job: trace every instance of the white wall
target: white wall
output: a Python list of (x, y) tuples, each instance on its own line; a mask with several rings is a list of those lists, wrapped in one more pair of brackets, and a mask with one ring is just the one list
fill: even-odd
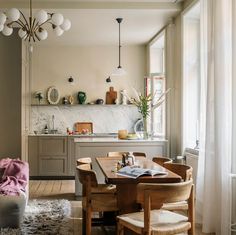
[[(123, 89), (130, 91), (132, 86), (143, 92), (144, 77), (146, 74), (146, 52), (145, 46), (136, 46), (122, 47), (122, 55), (121, 66), (127, 71), (127, 75), (123, 77), (112, 77), (112, 83), (106, 83), (105, 80), (115, 69), (118, 65), (118, 48), (115, 46), (89, 46), (85, 47), (79, 46), (44, 46), (40, 45), (34, 47), (33, 56), (33, 68), (32, 89), (32, 93), (40, 90), (44, 92), (51, 86), (54, 85), (58, 88), (61, 94), (61, 97), (73, 94), (75, 98), (78, 91), (85, 91), (87, 95), (87, 102), (93, 101), (99, 98), (105, 99), (105, 95), (110, 86), (114, 86), (115, 90), (119, 91)], [(67, 81), (67, 79), (70, 75), (78, 79), (78, 83), (74, 86), (71, 86)], [(34, 98), (32, 102), (36, 103), (37, 102)]]
[(16, 158), (21, 156), (21, 41), (15, 31), (11, 37), (6, 37), (1, 34), (0, 37), (0, 95), (1, 103), (0, 126), (0, 158), (7, 157)]

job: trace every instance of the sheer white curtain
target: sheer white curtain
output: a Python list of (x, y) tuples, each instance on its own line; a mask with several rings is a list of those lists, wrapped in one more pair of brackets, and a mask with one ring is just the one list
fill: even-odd
[(229, 234), (230, 222), (230, 217), (229, 213), (230, 209), (229, 196), (230, 189), (229, 184), (229, 176), (231, 168), (232, 142), (232, 0), (201, 0), (201, 71), (201, 101), (200, 134), (200, 146), (197, 185), (197, 217), (203, 225), (203, 232), (214, 232), (219, 235), (225, 235)]

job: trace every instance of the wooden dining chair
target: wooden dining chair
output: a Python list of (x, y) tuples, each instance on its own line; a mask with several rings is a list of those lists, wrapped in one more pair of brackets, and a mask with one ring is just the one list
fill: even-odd
[[(108, 152), (107, 155), (109, 157), (121, 157), (124, 155), (122, 154), (127, 154), (130, 152)], [(146, 157), (146, 154), (142, 152), (133, 152), (133, 155), (136, 157)]]
[[(164, 167), (182, 177), (182, 181), (188, 181), (192, 179), (193, 172), (193, 168), (190, 166), (176, 163), (172, 163), (166, 162), (168, 163), (164, 163)], [(175, 211), (184, 211), (188, 210), (188, 205), (187, 201), (179, 201), (181, 202), (173, 203), (165, 203), (162, 208), (163, 209), (165, 209)]]
[[(137, 202), (142, 205), (143, 211), (137, 212), (121, 215), (117, 217), (118, 224), (117, 225), (117, 235), (124, 235), (124, 228), (131, 230), (138, 234), (145, 235), (169, 235), (181, 233), (186, 232), (189, 234), (195, 235), (195, 228), (194, 224), (195, 220), (194, 213), (195, 208), (194, 203), (194, 190), (192, 180), (186, 182), (167, 184), (158, 184), (142, 183), (138, 184), (137, 189)], [(171, 203), (180, 201), (187, 200), (189, 207), (188, 215), (184, 216), (177, 213), (162, 209), (163, 203)]]
[(172, 161), (172, 159), (164, 157), (158, 156), (157, 157), (153, 157), (152, 161), (162, 166), (165, 165), (163, 164), (167, 162), (171, 163)]
[(187, 181), (191, 179), (192, 179), (193, 173), (193, 168), (190, 166), (182, 164), (176, 163), (165, 162), (163, 166), (169, 170), (177, 174), (181, 177), (183, 181)]
[(92, 212), (111, 212), (118, 211), (117, 204), (116, 192), (116, 188), (112, 185), (104, 184), (98, 184), (97, 178), (96, 176), (96, 172), (92, 170), (90, 164), (82, 164), (77, 167), (77, 171), (79, 180), (83, 186), (83, 192), (82, 196), (83, 196), (82, 202), (83, 216), (83, 221), (85, 225), (86, 229), (86, 235), (91, 235), (92, 219)]
[(77, 166), (84, 164), (90, 164), (92, 170), (92, 159), (88, 157), (89, 158), (81, 158), (77, 159), (76, 164), (77, 162)]

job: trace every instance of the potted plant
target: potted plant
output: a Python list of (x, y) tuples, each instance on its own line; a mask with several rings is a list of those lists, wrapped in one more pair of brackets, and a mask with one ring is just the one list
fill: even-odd
[(146, 95), (141, 94), (141, 92), (137, 92), (137, 90), (133, 88), (134, 92), (134, 98), (129, 97), (125, 91), (124, 94), (126, 96), (130, 103), (135, 105), (136, 106), (137, 106), (139, 112), (142, 116), (143, 126), (143, 137), (144, 139), (148, 138), (147, 123), (147, 119), (150, 114), (151, 110), (151, 109), (155, 109), (159, 107), (165, 100), (165, 96), (167, 95), (170, 90), (170, 88), (161, 94), (160, 96), (154, 104), (151, 102), (154, 100), (155, 96), (156, 95), (152, 96), (152, 94)]

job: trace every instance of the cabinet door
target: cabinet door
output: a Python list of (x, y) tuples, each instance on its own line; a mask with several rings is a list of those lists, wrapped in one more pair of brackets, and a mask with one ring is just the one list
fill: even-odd
[(30, 176), (38, 176), (38, 144), (38, 137), (32, 136), (31, 135), (28, 139), (29, 143), (28, 144), (28, 156), (29, 168)]
[(65, 137), (42, 137), (40, 138), (39, 139), (39, 155), (42, 156), (67, 156), (67, 138)]
[(67, 175), (67, 157), (53, 156), (46, 156), (44, 157), (40, 157), (39, 160), (39, 175), (42, 176), (62, 176)]

